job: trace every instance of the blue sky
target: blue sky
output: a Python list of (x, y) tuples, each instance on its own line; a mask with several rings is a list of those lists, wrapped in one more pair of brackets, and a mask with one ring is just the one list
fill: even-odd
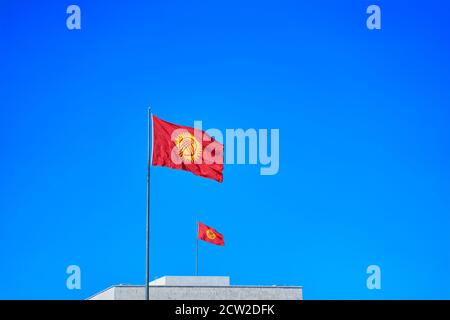
[[(167, 275), (192, 275), (195, 271), (195, 222), (197, 218), (224, 234), (227, 244), (223, 249), (202, 243), (200, 247), (200, 273), (204, 275), (229, 275), (233, 284), (303, 285), (305, 299), (450, 299), (450, 182), (450, 78), (448, 4), (443, 1), (225, 1), (129, 1), (120, 4), (95, 1), (30, 1), (26, 3), (0, 0), (0, 299), (83, 299), (111, 285), (121, 283), (144, 284), (145, 275), (145, 219), (147, 106), (151, 104), (155, 113), (163, 119), (188, 126), (201, 119), (205, 128), (280, 128), (280, 173), (272, 177), (259, 176), (259, 166), (225, 166), (223, 185), (184, 172), (161, 168), (152, 168), (151, 278)], [(382, 9), (382, 31), (369, 31), (366, 27), (366, 7), (376, 2)], [(366, 267), (375, 264), (382, 268), (382, 291), (371, 291), (366, 288)], [(82, 30), (69, 31), (66, 27), (66, 7), (74, 3), (81, 7)], [(73, 264), (81, 266), (81, 290), (66, 289), (66, 267)]]

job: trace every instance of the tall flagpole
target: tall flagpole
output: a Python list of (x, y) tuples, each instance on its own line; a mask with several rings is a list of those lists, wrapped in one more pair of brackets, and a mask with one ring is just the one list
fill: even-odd
[(149, 300), (149, 286), (150, 278), (149, 274), (150, 268), (150, 263), (149, 259), (150, 255), (150, 178), (151, 156), (151, 144), (150, 146), (151, 134), (152, 132), (150, 128), (151, 124), (151, 106), (148, 109), (148, 144), (147, 179), (147, 189), (146, 222), (146, 275), (145, 296), (145, 300)]
[(197, 226), (196, 243), (196, 276), (198, 276), (198, 261), (199, 247), (198, 234), (199, 228), (199, 224), (197, 220)]

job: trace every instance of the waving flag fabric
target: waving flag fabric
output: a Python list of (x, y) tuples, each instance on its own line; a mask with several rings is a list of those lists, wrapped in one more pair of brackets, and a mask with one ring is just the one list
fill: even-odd
[(225, 244), (223, 235), (218, 232), (214, 229), (207, 226), (200, 222), (198, 224), (198, 239), (214, 244), (220, 246), (224, 246)]
[(222, 144), (212, 138), (203, 131), (189, 127), (174, 124), (160, 119), (153, 115), (153, 154), (152, 165), (168, 167), (174, 169), (189, 171), (198, 176), (215, 180), (221, 183), (223, 182), (223, 156), (224, 148)]

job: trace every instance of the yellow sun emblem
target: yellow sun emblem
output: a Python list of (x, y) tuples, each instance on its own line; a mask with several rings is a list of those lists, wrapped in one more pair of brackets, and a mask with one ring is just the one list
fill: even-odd
[(206, 232), (207, 237), (211, 240), (215, 240), (216, 239), (216, 235), (212, 230), (208, 229)]
[(193, 163), (199, 159), (200, 159), (202, 154), (202, 150), (200, 142), (196, 139), (194, 135), (193, 135), (187, 131), (184, 131), (176, 136), (174, 142), (178, 150), (178, 155), (183, 161)]

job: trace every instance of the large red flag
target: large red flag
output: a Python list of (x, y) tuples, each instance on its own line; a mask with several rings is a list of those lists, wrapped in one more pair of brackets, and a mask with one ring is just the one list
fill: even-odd
[(203, 131), (189, 127), (174, 124), (160, 119), (153, 115), (153, 154), (152, 165), (168, 167), (174, 169), (189, 171), (196, 175), (207, 178), (213, 179), (219, 182), (223, 182), (223, 145), (212, 138)]
[(200, 222), (198, 224), (198, 239), (214, 244), (220, 246), (224, 246), (225, 244), (223, 235), (218, 232), (214, 229), (207, 226)]

